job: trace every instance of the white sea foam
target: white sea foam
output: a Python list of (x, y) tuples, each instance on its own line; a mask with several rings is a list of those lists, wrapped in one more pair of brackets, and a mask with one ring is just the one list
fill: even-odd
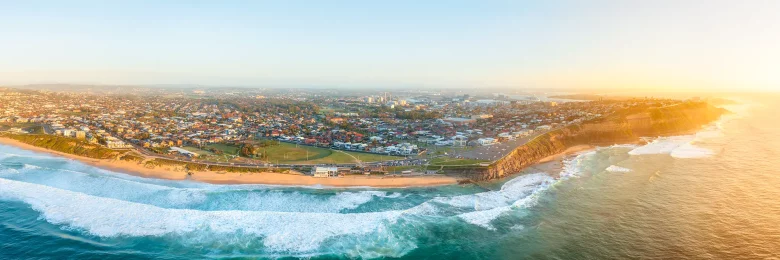
[(491, 224), (492, 221), (497, 218), (502, 214), (511, 210), (510, 206), (504, 206), (502, 207), (498, 207), (487, 210), (477, 211), (465, 213), (458, 215), (458, 217), (471, 224), (475, 225), (480, 226), (489, 230), (496, 230)]
[(346, 209), (354, 209), (376, 197), (397, 196), (386, 192), (376, 191), (340, 192), (333, 195), (314, 195), (295, 191), (289, 192), (272, 189), (260, 189), (247, 191), (226, 189), (219, 187), (189, 188), (177, 188), (110, 178), (102, 176), (79, 176), (71, 178), (64, 176), (59, 176), (51, 178), (36, 180), (42, 184), (80, 192), (96, 196), (112, 198), (148, 204), (166, 208), (191, 208), (207, 210), (237, 210), (260, 211), (303, 212), (329, 212), (336, 213)]
[(3, 168), (5, 169), (0, 169), (0, 176), (12, 174), (19, 174), (19, 171), (17, 169), (9, 168)]
[(448, 197), (437, 197), (433, 201), (449, 205), (460, 208), (464, 208), (473, 209), (478, 211), (507, 206), (522, 198), (530, 195), (536, 190), (555, 180), (545, 173), (537, 173), (519, 176), (505, 183), (499, 191), (491, 191), (473, 194)]
[(631, 144), (615, 144), (608, 147), (599, 147), (600, 149), (617, 148), (631, 148), (633, 149), (638, 147), (637, 145)]
[(530, 207), (535, 200), (539, 193), (547, 189), (556, 180), (544, 173), (537, 173), (519, 176), (505, 183), (500, 190), (467, 195), (456, 196), (447, 198), (436, 198), (434, 201), (461, 208), (475, 209), (475, 211), (463, 213), (456, 216), (467, 222), (491, 230), (496, 230), (490, 223), (504, 213), (510, 211), (515, 208), (523, 208)]
[[(328, 239), (346, 236), (358, 237), (374, 234), (379, 231), (389, 232), (387, 226), (396, 222), (403, 215), (402, 211), (345, 214), (331, 213), (244, 211), (204, 211), (184, 209), (168, 209), (149, 205), (93, 196), (81, 193), (35, 184), (4, 179), (0, 178), (0, 198), (20, 200), (30, 205), (48, 222), (84, 231), (92, 235), (103, 237), (132, 236), (161, 236), (170, 235), (179, 236), (183, 239), (207, 239), (218, 240), (221, 235), (233, 235), (238, 233), (262, 239), (264, 247), (271, 252), (309, 253), (317, 251)], [(399, 256), (410, 250), (408, 243), (386, 243), (383, 255)], [(393, 245), (403, 245), (400, 248)]]
[(660, 154), (668, 154), (681, 145), (685, 143), (689, 142), (693, 140), (694, 136), (673, 136), (671, 137), (660, 137), (650, 142), (643, 146), (634, 149), (628, 152), (631, 155), (637, 155)]
[(37, 170), (42, 168), (39, 166), (28, 164), (24, 164), (22, 169), (27, 170)]
[[(696, 146), (694, 144), (697, 139), (697, 135), (686, 135), (682, 136), (659, 137), (645, 145), (634, 149), (628, 152), (628, 154), (633, 155), (665, 154), (668, 154), (676, 158), (699, 158), (711, 156), (715, 153), (708, 149)], [(708, 135), (712, 136), (712, 134), (704, 134)]]
[(630, 172), (633, 170), (626, 168), (614, 165), (611, 165), (605, 169), (606, 171), (611, 172), (618, 172), (625, 173)]
[(741, 104), (737, 105), (731, 105), (723, 106), (734, 113), (724, 115), (716, 121), (703, 127), (700, 131), (692, 135), (661, 137), (655, 139), (646, 145), (636, 148), (628, 153), (632, 155), (659, 154), (668, 154), (675, 158), (701, 158), (711, 156), (715, 154), (712, 150), (697, 146), (697, 143), (705, 142), (711, 139), (720, 138), (724, 136), (723, 129), (725, 123), (735, 119), (742, 118), (748, 114), (754, 104)]
[(19, 153), (5, 153), (7, 152), (0, 153), (0, 159), (3, 159), (12, 157), (41, 158), (57, 160), (69, 160), (69, 159), (61, 157), (56, 157), (37, 153), (22, 149), (11, 146), (8, 146), (0, 145), (5, 150), (12, 150), (21, 152)]
[(525, 229), (525, 226), (518, 224), (516, 225), (515, 225), (509, 228), (512, 230), (516, 230), (517, 231)]

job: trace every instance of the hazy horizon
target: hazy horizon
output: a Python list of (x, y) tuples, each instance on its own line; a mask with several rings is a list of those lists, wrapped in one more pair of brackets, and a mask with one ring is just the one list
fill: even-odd
[(286, 2), (155, 3), (78, 1), (72, 2), (37, 1), (6, 4), (0, 14), (5, 18), (0, 24), (5, 36), (0, 45), (0, 85), (53, 84), (136, 85), (186, 85), (252, 87), (424, 88), (577, 89), (607, 89), (673, 91), (780, 91), (780, 79), (775, 70), (780, 64), (780, 19), (775, 15), (780, 3), (773, 1), (734, 2), (730, 1), (659, 1), (649, 2), (597, 1), (586, 3), (571, 1), (532, 2), (522, 1), (395, 2), (385, 3), (346, 1), (334, 3)]

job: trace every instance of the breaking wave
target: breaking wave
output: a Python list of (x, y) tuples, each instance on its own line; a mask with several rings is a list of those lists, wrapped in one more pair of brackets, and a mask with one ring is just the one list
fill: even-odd
[(145, 237), (169, 240), (186, 247), (211, 248), (218, 252), (247, 252), (264, 256), (285, 255), (308, 256), (330, 254), (345, 255), (358, 258), (391, 257), (403, 256), (418, 246), (416, 239), (428, 227), (442, 223), (460, 223), (496, 232), (496, 220), (536, 205), (540, 197), (558, 182), (581, 175), (598, 151), (590, 151), (567, 159), (557, 178), (545, 173), (523, 174), (507, 181), (497, 190), (475, 192), (477, 187), (449, 189), (388, 191), (378, 190), (346, 190), (285, 188), (256, 185), (220, 185), (151, 179), (125, 175), (92, 167), (75, 161), (55, 161), (25, 156), (2, 160), (1, 172), (16, 172), (0, 175), (0, 199), (20, 201), (29, 205), (46, 221), (66, 229), (101, 238), (132, 237)]
[(659, 137), (645, 145), (634, 149), (628, 152), (628, 154), (633, 155), (667, 154), (675, 158), (699, 158), (712, 156), (714, 152), (706, 148), (695, 146), (694, 144), (697, 139), (697, 135), (685, 135), (683, 136)]
[[(0, 197), (20, 200), (28, 204), (42, 215), (48, 222), (84, 231), (92, 235), (103, 237), (134, 236), (156, 236), (173, 235), (190, 238), (189, 242), (196, 242), (209, 236), (242, 234), (257, 239), (262, 239), (264, 247), (271, 252), (285, 252), (300, 253), (315, 252), (323, 242), (331, 238), (348, 235), (363, 236), (382, 230), (388, 230), (388, 226), (396, 222), (403, 212), (397, 211), (345, 214), (332, 213), (249, 211), (204, 211), (185, 209), (167, 209), (150, 205), (88, 195), (81, 193), (34, 184), (4, 179), (0, 179)], [(394, 248), (383, 248), (393, 256), (398, 256), (414, 247), (406, 243), (387, 244), (401, 246)]]
[(718, 120), (710, 124), (704, 126), (701, 130), (694, 134), (688, 135), (665, 137), (660, 137), (655, 139), (643, 146), (634, 149), (629, 152), (630, 155), (667, 154), (675, 158), (701, 158), (713, 156), (716, 152), (696, 145), (699, 143), (705, 142), (710, 139), (724, 137), (723, 128), (726, 122), (742, 118), (748, 115), (750, 110), (757, 104), (739, 104), (722, 106), (733, 113), (725, 114)]

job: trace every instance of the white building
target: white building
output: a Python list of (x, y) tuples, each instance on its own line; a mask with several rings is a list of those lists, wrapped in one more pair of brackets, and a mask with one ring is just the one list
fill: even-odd
[(191, 157), (197, 157), (198, 155), (197, 153), (189, 151), (179, 147), (171, 147), (170, 149), (179, 153), (180, 154), (185, 155)]
[(434, 145), (439, 146), (448, 146), (453, 144), (453, 141), (451, 140), (445, 140), (441, 139), (443, 140), (437, 140), (434, 144)]
[(315, 167), (312, 172), (313, 176), (314, 177), (321, 178), (325, 178), (338, 175), (338, 168), (336, 167)]
[(511, 133), (517, 137), (524, 137), (530, 135), (530, 134), (532, 130), (524, 130), (522, 131), (518, 131)]
[(503, 133), (498, 134), (499, 139), (500, 138), (504, 138), (508, 140), (513, 140), (515, 139), (515, 135), (513, 135), (507, 132)]
[(496, 139), (492, 138), (481, 138), (476, 141), (481, 145), (492, 145), (496, 143)]
[(452, 140), (452, 145), (455, 146), (466, 146), (467, 144), (468, 138), (462, 135), (456, 135), (451, 138)]
[(105, 142), (107, 147), (111, 149), (123, 149), (132, 148), (132, 146), (128, 144), (123, 141), (113, 137), (108, 137)]
[(543, 125), (536, 127), (536, 130), (544, 131), (547, 130), (551, 130), (552, 127), (549, 125)]

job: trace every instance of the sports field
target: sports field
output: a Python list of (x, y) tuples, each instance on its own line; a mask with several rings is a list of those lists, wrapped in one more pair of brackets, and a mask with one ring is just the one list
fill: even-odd
[[(356, 152), (344, 151), (280, 142), (278, 142), (273, 145), (260, 148), (261, 155), (257, 157), (269, 163), (278, 164), (335, 164), (346, 163), (369, 162), (404, 159), (402, 157)], [(211, 144), (201, 149), (190, 147), (183, 148), (201, 155), (200, 159), (225, 162), (225, 156), (237, 155), (240, 147), (227, 144)], [(218, 155), (206, 150), (212, 148), (221, 150), (224, 155)]]

